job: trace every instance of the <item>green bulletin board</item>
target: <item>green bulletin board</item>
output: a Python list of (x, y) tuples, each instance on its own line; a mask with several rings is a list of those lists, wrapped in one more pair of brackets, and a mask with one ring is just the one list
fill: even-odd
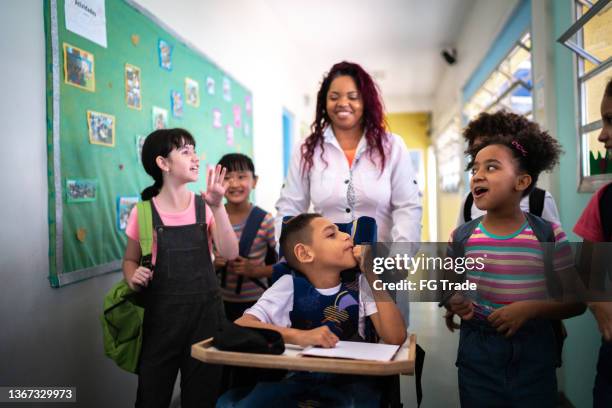
[(47, 58), (47, 120), (49, 211), (49, 253), (51, 286), (58, 287), (119, 269), (126, 243), (124, 230), (127, 214), (142, 190), (153, 182), (141, 166), (138, 146), (156, 125), (185, 128), (195, 136), (201, 169), (200, 181), (189, 186), (194, 191), (204, 190), (206, 167), (216, 163), (224, 153), (241, 152), (252, 156), (252, 97), (250, 92), (202, 54), (137, 5), (125, 0), (103, 0), (106, 29), (106, 48), (66, 28), (65, 1), (79, 3), (87, 12), (87, 0), (48, 0), (44, 3)]

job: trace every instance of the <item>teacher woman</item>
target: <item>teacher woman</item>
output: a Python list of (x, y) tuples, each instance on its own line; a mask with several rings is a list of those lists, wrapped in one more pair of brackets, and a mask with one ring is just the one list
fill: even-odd
[(311, 126), (312, 132), (293, 154), (287, 177), (276, 205), (277, 213), (276, 232), (278, 237), (283, 217), (307, 212), (312, 202), (315, 211), (337, 223), (350, 222), (361, 216), (371, 216), (377, 221), (379, 242), (420, 242), (422, 209), (420, 194), (411, 160), (403, 140), (398, 136), (386, 131), (382, 102), (377, 87), (368, 73), (358, 64), (343, 61), (334, 65), (323, 80), (317, 96), (316, 118)]

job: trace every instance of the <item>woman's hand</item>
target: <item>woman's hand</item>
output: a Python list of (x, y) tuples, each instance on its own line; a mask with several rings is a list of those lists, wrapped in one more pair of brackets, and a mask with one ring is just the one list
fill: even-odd
[(131, 277), (127, 281), (128, 285), (131, 289), (135, 291), (139, 291), (143, 287), (147, 287), (149, 283), (153, 277), (153, 271), (143, 266), (139, 266), (134, 272)]
[(510, 337), (516, 333), (523, 325), (528, 320), (532, 318), (531, 313), (531, 308), (529, 303), (520, 301), (502, 307), (491, 313), (487, 319), (492, 326), (496, 328), (499, 333), (505, 335), (505, 337)]
[(212, 208), (216, 208), (220, 206), (226, 190), (225, 176), (227, 169), (218, 164), (214, 169), (209, 169), (207, 176), (207, 187), (205, 192), (201, 192), (201, 194), (206, 203)]

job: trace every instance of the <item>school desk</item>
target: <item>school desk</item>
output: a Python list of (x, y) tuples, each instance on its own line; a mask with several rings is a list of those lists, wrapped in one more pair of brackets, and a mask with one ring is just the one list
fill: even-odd
[(277, 355), (221, 351), (212, 346), (213, 341), (212, 337), (192, 345), (191, 356), (206, 363), (251, 367), (305, 371), (381, 376), (385, 376), (397, 374), (414, 375), (416, 352), (416, 335), (409, 334), (406, 341), (400, 347), (392, 360), (388, 362), (331, 358), (311, 357), (300, 356), (300, 349), (288, 347), (282, 355)]

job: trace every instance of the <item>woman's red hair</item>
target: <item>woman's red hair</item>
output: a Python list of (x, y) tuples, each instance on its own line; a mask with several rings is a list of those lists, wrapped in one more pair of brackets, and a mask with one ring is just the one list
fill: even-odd
[(323, 157), (324, 150), (323, 141), (323, 130), (331, 123), (326, 110), (327, 93), (333, 80), (340, 76), (349, 76), (353, 79), (362, 98), (364, 106), (361, 122), (362, 127), (365, 131), (365, 136), (371, 159), (374, 152), (378, 153), (380, 157), (380, 169), (384, 169), (386, 160), (385, 143), (387, 137), (383, 106), (377, 86), (371, 77), (359, 64), (343, 61), (334, 65), (324, 78), (317, 95), (316, 117), (311, 126), (311, 133), (306, 139), (302, 147), (301, 169), (304, 175), (312, 169), (314, 152), (317, 145), (321, 147), (321, 159), (327, 164)]

